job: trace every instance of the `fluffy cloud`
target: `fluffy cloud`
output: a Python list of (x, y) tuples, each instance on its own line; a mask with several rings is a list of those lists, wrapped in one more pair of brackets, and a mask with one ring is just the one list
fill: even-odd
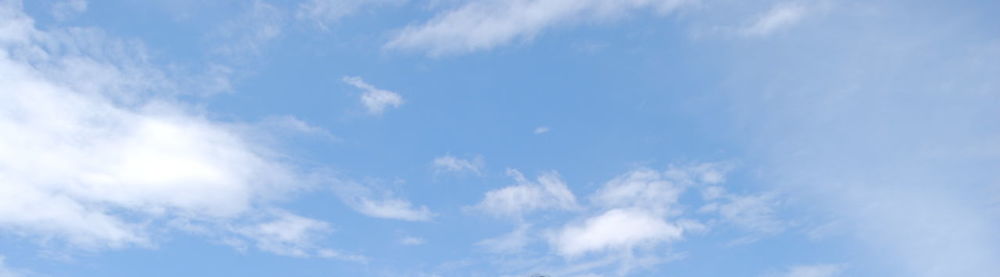
[(459, 158), (451, 155), (445, 155), (434, 159), (432, 164), (435, 170), (440, 173), (449, 172), (455, 173), (462, 172), (471, 172), (479, 175), (484, 166), (484, 162), (482, 157), (478, 156), (471, 160)]
[[(176, 227), (168, 222), (187, 222), (185, 230), (244, 224), (244, 217), (267, 209), (274, 198), (302, 189), (306, 183), (292, 167), (271, 156), (267, 146), (251, 143), (235, 125), (215, 122), (169, 98), (169, 90), (178, 86), (148, 62), (140, 44), (108, 38), (95, 29), (57, 29), (46, 32), (35, 29), (33, 20), (21, 12), (21, 3), (14, 1), (1, 1), (0, 7), (0, 79), (5, 89), (0, 95), (0, 184), (0, 230), (28, 237), (61, 242), (81, 248), (97, 249), (156, 244), (155, 231)], [(263, 232), (255, 235), (260, 238), (283, 234)]]
[(507, 173), (514, 178), (517, 184), (500, 189), (487, 192), (484, 198), (475, 208), (486, 213), (498, 216), (520, 218), (525, 214), (533, 211), (549, 209), (564, 210), (571, 210), (577, 208), (576, 198), (557, 174), (553, 172), (540, 175), (535, 182), (528, 181), (519, 171), (511, 169)]
[[(542, 174), (536, 182), (530, 182), (517, 171), (511, 170), (510, 174), (517, 180), (517, 185), (487, 192), (485, 199), (475, 207), (497, 216), (517, 219), (517, 228), (501, 236), (480, 241), (478, 245), (494, 253), (530, 255), (534, 242), (545, 242), (553, 254), (571, 263), (566, 268), (559, 270), (546, 269), (547, 272), (563, 272), (570, 275), (599, 272), (610, 267), (621, 276), (634, 269), (653, 265), (677, 258), (662, 246), (684, 239), (686, 234), (702, 232), (708, 227), (697, 221), (685, 218), (680, 200), (681, 195), (690, 188), (718, 184), (724, 180), (730, 165), (726, 163), (703, 163), (683, 166), (672, 166), (663, 171), (641, 168), (626, 172), (606, 182), (588, 197), (586, 205), (579, 204), (555, 173)], [(523, 216), (533, 211), (546, 209), (567, 210), (576, 213), (577, 217), (565, 222), (546, 217), (542, 222)], [(535, 259), (546, 260), (554, 256), (544, 255)]]
[(638, 10), (654, 10), (665, 14), (689, 1), (680, 0), (509, 0), (489, 0), (485, 1), (471, 1), (457, 8), (439, 14), (422, 25), (411, 25), (401, 30), (385, 47), (397, 49), (410, 49), (425, 52), (430, 55), (439, 55), (453, 53), (464, 53), (482, 50), (486, 50), (518, 40), (528, 40), (546, 29), (554, 26), (588, 21), (613, 19)]
[(620, 253), (632, 253), (636, 248), (651, 249), (661, 244), (682, 239), (686, 228), (702, 226), (698, 223), (685, 220), (669, 220), (681, 214), (680, 209), (676, 208), (678, 200), (688, 184), (681, 183), (669, 177), (685, 177), (707, 168), (698, 166), (685, 169), (675, 167), (663, 172), (642, 168), (627, 172), (607, 182), (590, 197), (591, 204), (598, 212), (580, 221), (567, 224), (549, 236), (549, 243), (561, 256), (574, 257), (589, 253), (613, 252)]
[(564, 228), (550, 241), (561, 255), (573, 257), (589, 252), (609, 250), (628, 250), (640, 245), (653, 245), (680, 239), (683, 233), (683, 229), (676, 225), (665, 222), (659, 217), (647, 211), (631, 209), (613, 209), (599, 215), (589, 218), (582, 223), (570, 225)]
[(370, 114), (379, 115), (383, 113), (385, 109), (390, 107), (397, 108), (403, 104), (404, 102), (401, 96), (395, 92), (379, 89), (367, 83), (361, 77), (346, 76), (342, 78), (343, 82), (355, 87), (364, 91), (361, 96), (360, 100)]

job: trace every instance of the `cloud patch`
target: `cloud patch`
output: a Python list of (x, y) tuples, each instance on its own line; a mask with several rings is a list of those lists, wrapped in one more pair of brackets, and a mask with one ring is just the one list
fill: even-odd
[[(17, 1), (2, 1), (0, 5), (0, 80), (5, 89), (0, 96), (0, 184), (0, 231), (42, 241), (49, 245), (91, 250), (157, 245), (157, 234), (173, 231), (188, 231), (211, 237), (238, 236), (250, 217), (273, 209), (276, 199), (307, 188), (310, 183), (294, 166), (273, 155), (268, 146), (252, 142), (253, 132), (244, 130), (237, 124), (214, 121), (171, 97), (179, 83), (149, 61), (140, 43), (111, 39), (98, 30), (81, 28), (38, 30)], [(284, 240), (285, 233), (260, 232), (253, 235), (260, 240)], [(294, 218), (320, 226), (320, 222), (286, 214), (284, 218)], [(306, 241), (296, 241), (295, 246), (304, 247)], [(286, 255), (293, 252), (271, 251)]]
[(487, 192), (483, 200), (473, 208), (485, 213), (500, 217), (519, 218), (528, 213), (540, 210), (571, 210), (577, 208), (576, 198), (561, 179), (557, 173), (551, 172), (540, 175), (534, 182), (530, 181), (520, 172), (509, 168), (508, 174), (515, 179), (516, 185)]
[(485, 165), (484, 159), (479, 155), (472, 159), (464, 159), (449, 155), (443, 155), (445, 156), (438, 157), (433, 160), (432, 165), (436, 173), (454, 173), (469, 172), (478, 175), (482, 174), (482, 170)]
[(688, 2), (684, 0), (628, 0), (624, 1), (612, 0), (489, 0), (485, 1), (471, 1), (456, 8), (441, 13), (424, 23), (408, 26), (399, 31), (384, 47), (391, 49), (414, 50), (433, 56), (448, 54), (460, 54), (478, 51), (488, 50), (520, 40), (529, 40), (546, 30), (555, 26), (591, 21), (606, 21), (622, 17), (635, 11), (650, 10), (665, 14)]
[(360, 97), (360, 101), (370, 115), (380, 115), (388, 108), (397, 108), (403, 104), (404, 102), (403, 98), (398, 94), (394, 92), (377, 88), (365, 82), (361, 77), (351, 76), (346, 76), (341, 79), (345, 83), (355, 87), (364, 91)]

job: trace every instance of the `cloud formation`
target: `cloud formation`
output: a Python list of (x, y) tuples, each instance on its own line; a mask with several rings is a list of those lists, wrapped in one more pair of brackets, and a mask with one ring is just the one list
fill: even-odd
[(379, 190), (351, 181), (335, 181), (333, 189), (335, 193), (341, 198), (344, 203), (359, 213), (372, 217), (378, 218), (408, 221), (430, 221), (435, 215), (427, 206), (416, 206), (406, 199), (396, 196), (393, 192), (386, 190)]
[[(35, 28), (33, 20), (21, 11), (20, 2), (0, 1), (0, 75), (5, 89), (0, 95), (0, 184), (0, 229), (22, 236), (87, 249), (98, 249), (156, 245), (158, 231), (175, 228), (170, 222), (187, 222), (185, 229), (217, 229), (227, 225), (240, 226), (247, 215), (269, 209), (274, 198), (301, 190), (307, 183), (293, 167), (271, 156), (267, 146), (253, 143), (234, 125), (212, 121), (204, 115), (186, 109), (183, 104), (171, 99), (169, 89), (177, 86), (147, 60), (140, 44), (108, 38), (97, 30), (77, 29), (42, 31)], [(209, 236), (226, 236), (214, 230)]]
[(804, 4), (797, 2), (783, 2), (774, 5), (771, 9), (757, 17), (752, 23), (740, 29), (740, 34), (747, 36), (766, 36), (782, 29), (787, 28), (797, 23), (805, 17), (810, 10)]
[(615, 19), (640, 10), (653, 10), (663, 15), (690, 1), (682, 0), (506, 0), (488, 0), (486, 1), (471, 1), (451, 10), (440, 13), (423, 24), (411, 25), (402, 29), (384, 46), (391, 49), (414, 50), (433, 56), (448, 54), (459, 54), (487, 50), (519, 40), (529, 40), (548, 28), (589, 21), (605, 21)]
[(481, 156), (477, 156), (471, 160), (459, 158), (451, 155), (443, 155), (445, 156), (438, 157), (434, 159), (432, 164), (436, 172), (441, 173), (453, 173), (470, 172), (480, 176), (481, 171), (486, 164)]
[(388, 107), (397, 108), (404, 103), (403, 98), (395, 92), (379, 89), (365, 82), (362, 78), (353, 76), (344, 76), (341, 81), (364, 91), (360, 98), (361, 102), (369, 113), (375, 115), (381, 115)]
[(577, 207), (575, 196), (566, 186), (557, 173), (551, 172), (540, 175), (535, 182), (529, 181), (523, 174), (516, 170), (509, 169), (507, 173), (515, 179), (516, 185), (487, 192), (483, 200), (473, 208), (491, 215), (518, 219), (527, 213), (542, 210), (571, 210)]

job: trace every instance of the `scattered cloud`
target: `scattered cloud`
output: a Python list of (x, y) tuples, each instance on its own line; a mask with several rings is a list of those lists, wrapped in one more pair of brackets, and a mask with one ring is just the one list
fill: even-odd
[(716, 186), (710, 186), (702, 189), (702, 197), (708, 202), (698, 210), (703, 213), (717, 213), (723, 222), (753, 233), (753, 236), (777, 234), (785, 230), (789, 224), (778, 217), (776, 209), (781, 205), (774, 194), (738, 195), (726, 192), (724, 188)]
[(550, 130), (550, 128), (546, 126), (540, 126), (536, 128), (535, 128), (533, 132), (535, 134), (541, 134), (548, 133)]
[(799, 22), (808, 14), (809, 10), (804, 4), (797, 2), (783, 2), (775, 5), (769, 10), (755, 19), (752, 23), (739, 30), (740, 34), (753, 37), (766, 36), (775, 32), (789, 27)]
[(334, 186), (334, 192), (351, 208), (360, 213), (371, 217), (409, 221), (430, 221), (435, 215), (425, 206), (415, 206), (407, 200), (396, 196), (390, 191), (383, 190), (379, 191), (369, 187), (350, 181), (339, 181)]
[(632, 208), (644, 210), (652, 214), (664, 216), (670, 214), (672, 208), (685, 188), (665, 179), (664, 175), (657, 171), (649, 169), (636, 169), (613, 179), (604, 184), (604, 186), (592, 195), (591, 201), (600, 207), (609, 208)]
[[(476, 244), (491, 252), (502, 254), (531, 255), (530, 245), (535, 241), (545, 241), (552, 252), (572, 263), (562, 270), (545, 267), (547, 272), (569, 272), (573, 274), (594, 274), (602, 269), (613, 268), (614, 275), (625, 275), (637, 268), (643, 268), (678, 258), (678, 255), (664, 250), (663, 246), (684, 239), (686, 234), (696, 234), (706, 231), (708, 226), (696, 220), (685, 218), (680, 196), (689, 188), (721, 183), (731, 166), (727, 163), (702, 163), (682, 166), (672, 166), (663, 171), (641, 168), (628, 171), (606, 182), (589, 196), (586, 205), (579, 204), (554, 172), (542, 175), (537, 182), (529, 182), (518, 172), (513, 170), (509, 172), (517, 181), (517, 185), (488, 192), (485, 198), (476, 208), (501, 217), (516, 218), (517, 227), (509, 233), (481, 241)], [(542, 221), (524, 217), (529, 212), (544, 209), (568, 210), (577, 214), (577, 218), (562, 222), (547, 217)], [(553, 258), (544, 254), (533, 259), (543, 260)], [(545, 193), (547, 185), (552, 191), (565, 193)]]
[(571, 210), (577, 208), (576, 199), (572, 192), (568, 189), (557, 173), (551, 172), (540, 175), (535, 182), (529, 181), (517, 170), (509, 169), (507, 173), (515, 179), (517, 185), (487, 192), (483, 200), (473, 208), (491, 215), (514, 218), (520, 218), (525, 214), (533, 211), (550, 209), (561, 210)]
[[(44, 241), (46, 245), (66, 245), (76, 249), (96, 250), (137, 246), (155, 246), (158, 234), (176, 230), (202, 230), (201, 234), (211, 237), (240, 235), (221, 226), (242, 226), (247, 218), (271, 209), (274, 200), (309, 186), (309, 181), (293, 166), (272, 155), (268, 147), (254, 143), (234, 124), (217, 122), (171, 98), (175, 82), (148, 60), (141, 44), (109, 38), (100, 31), (82, 28), (39, 30), (34, 27), (33, 20), (22, 12), (18, 2), (0, 1), (0, 75), (4, 78), (4, 93), (0, 93), (0, 184), (0, 229), (22, 237)], [(289, 240), (288, 233), (268, 232), (268, 225), (258, 225), (260, 232), (251, 233), (259, 240), (304, 247), (304, 241)], [(286, 214), (284, 222), (321, 224)], [(261, 243), (262, 248), (276, 244)], [(278, 252), (271, 246), (266, 251)]]
[(401, 238), (398, 242), (403, 245), (413, 246), (422, 245), (426, 243), (426, 240), (419, 237), (408, 236)]
[(639, 245), (648, 245), (678, 240), (682, 237), (683, 229), (677, 225), (668, 223), (654, 214), (647, 211), (632, 209), (612, 209), (601, 214), (587, 219), (581, 223), (568, 225), (558, 232), (550, 241), (561, 255), (572, 257), (590, 252), (610, 250), (630, 250)]
[(246, 226), (237, 227), (235, 232), (244, 236), (249, 239), (261, 250), (287, 256), (303, 257), (326, 256), (319, 252), (327, 249), (316, 248), (317, 241), (333, 230), (327, 223), (281, 211), (275, 211), (270, 214), (271, 218), (266, 221)]
[(459, 54), (477, 51), (487, 50), (519, 40), (530, 40), (544, 30), (556, 26), (591, 21), (605, 21), (621, 17), (636, 11), (655, 10), (663, 15), (690, 1), (680, 0), (579, 0), (575, 1), (559, 0), (488, 0), (486, 1), (471, 1), (451, 10), (443, 12), (422, 24), (408, 26), (399, 31), (393, 39), (384, 46), (391, 49), (417, 50), (432, 56), (447, 54)]
[(335, 141), (339, 139), (326, 129), (316, 126), (292, 116), (284, 115), (286, 116), (272, 116), (266, 117), (257, 124), (252, 127), (256, 128), (266, 130), (268, 134), (276, 134), (282, 136), (292, 136), (297, 135), (315, 137)]
[(480, 156), (477, 156), (471, 160), (459, 158), (451, 155), (445, 155), (434, 159), (432, 164), (436, 172), (441, 173), (453, 173), (470, 172), (480, 176), (482, 170), (485, 165), (484, 159)]
[(370, 114), (379, 115), (383, 113), (388, 107), (397, 108), (404, 103), (403, 98), (395, 92), (379, 89), (367, 83), (361, 77), (346, 76), (342, 78), (343, 82), (355, 87), (364, 91), (360, 98), (362, 103)]

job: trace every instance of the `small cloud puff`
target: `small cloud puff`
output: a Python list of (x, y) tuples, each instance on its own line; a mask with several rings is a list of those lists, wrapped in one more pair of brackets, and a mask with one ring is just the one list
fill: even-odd
[(355, 87), (364, 91), (360, 98), (361, 102), (365, 107), (369, 114), (378, 115), (382, 114), (388, 107), (397, 108), (403, 104), (404, 102), (403, 98), (398, 94), (394, 92), (377, 88), (365, 82), (362, 78), (353, 76), (346, 76), (341, 79), (345, 83)]

